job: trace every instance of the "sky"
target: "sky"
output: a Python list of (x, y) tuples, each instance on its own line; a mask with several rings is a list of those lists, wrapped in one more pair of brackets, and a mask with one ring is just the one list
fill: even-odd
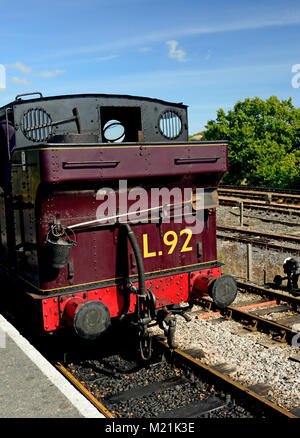
[(237, 101), (258, 96), (263, 99), (275, 95), (281, 100), (291, 98), (296, 107), (300, 107), (300, 2), (293, 0), (229, 0), (223, 1), (177, 0), (55, 0), (44, 2), (34, 0), (5, 2), (0, 0), (0, 106), (12, 101), (18, 94), (39, 91), (45, 96), (85, 93), (109, 93), (151, 97), (173, 102), (182, 102), (188, 106), (189, 135), (203, 130), (208, 121), (216, 119), (218, 108), (228, 111)]

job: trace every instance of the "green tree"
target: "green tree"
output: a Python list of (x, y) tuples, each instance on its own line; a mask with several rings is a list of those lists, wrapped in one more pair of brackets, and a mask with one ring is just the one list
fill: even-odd
[(293, 106), (291, 98), (280, 101), (275, 95), (264, 101), (258, 97), (248, 98), (235, 104), (233, 109), (226, 114), (223, 109), (218, 109), (216, 120), (209, 121), (203, 134), (203, 140), (229, 140), (229, 170), (223, 179), (223, 183), (236, 184), (242, 184), (283, 188), (300, 187), (300, 144), (296, 129), (300, 127), (300, 109)]

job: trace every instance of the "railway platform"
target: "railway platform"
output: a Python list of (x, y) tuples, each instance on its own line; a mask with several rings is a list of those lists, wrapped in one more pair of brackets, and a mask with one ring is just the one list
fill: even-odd
[(62, 376), (60, 372), (47, 361), (0, 313), (0, 418), (100, 418), (104, 416), (75, 388)]

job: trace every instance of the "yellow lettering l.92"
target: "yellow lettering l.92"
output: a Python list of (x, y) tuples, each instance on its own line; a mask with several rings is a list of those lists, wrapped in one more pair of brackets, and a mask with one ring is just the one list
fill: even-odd
[(193, 248), (188, 246), (189, 243), (192, 237), (192, 230), (190, 229), (184, 229), (180, 231), (180, 236), (184, 234), (188, 234), (187, 235), (186, 239), (182, 247), (181, 252), (185, 252), (192, 251)]
[[(163, 237), (163, 241), (165, 245), (169, 247), (168, 254), (172, 254), (174, 251), (178, 243), (178, 234), (174, 231), (170, 230), (165, 233)], [(186, 252), (194, 250), (191, 246), (188, 246), (190, 241), (192, 237), (192, 229), (182, 229), (179, 234), (181, 236), (185, 234), (187, 235), (185, 240), (179, 252)], [(156, 251), (149, 251), (148, 235), (143, 233), (143, 246), (144, 258), (154, 257), (158, 256), (157, 255)], [(163, 252), (159, 250), (158, 254), (159, 256), (163, 254)]]
[[(169, 231), (165, 233), (163, 237), (163, 241), (165, 244), (166, 245), (171, 247), (168, 252), (168, 254), (172, 254), (176, 246), (178, 241), (178, 237), (176, 232), (173, 231)], [(171, 239), (168, 239), (169, 236), (171, 236)]]

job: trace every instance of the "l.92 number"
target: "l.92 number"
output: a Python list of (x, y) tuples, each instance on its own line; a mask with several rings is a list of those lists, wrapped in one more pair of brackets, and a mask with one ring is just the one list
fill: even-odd
[[(192, 230), (187, 228), (179, 231), (179, 236), (176, 232), (171, 230), (166, 232), (163, 236), (163, 242), (166, 247), (168, 247), (168, 254), (172, 254), (177, 246), (180, 236), (186, 235), (186, 237), (180, 248), (180, 252), (187, 252), (193, 250), (192, 246), (189, 246), (189, 243), (192, 237)], [(157, 255), (163, 255), (163, 251), (157, 251), (159, 252), (149, 250), (149, 243), (148, 234), (143, 234), (143, 252), (144, 258), (154, 257)]]

